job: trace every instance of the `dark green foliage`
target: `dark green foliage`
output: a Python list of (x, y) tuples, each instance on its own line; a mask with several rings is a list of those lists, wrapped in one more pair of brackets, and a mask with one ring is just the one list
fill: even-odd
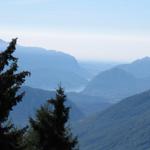
[(60, 86), (56, 92), (56, 98), (54, 99), (50, 99), (47, 104), (43, 106), (37, 111), (36, 118), (35, 120), (31, 119), (30, 118), (31, 130), (28, 136), (29, 144), (30, 149), (43, 150), (74, 150), (78, 148), (76, 148), (77, 142), (77, 138), (73, 138), (67, 123), (69, 118), (69, 112), (70, 108), (65, 106), (64, 104), (66, 100), (66, 97), (62, 88)]
[(19, 129), (14, 128), (14, 125), (10, 122), (8, 120), (10, 112), (17, 103), (21, 101), (24, 94), (24, 92), (18, 95), (17, 94), (18, 90), (19, 90), (21, 85), (24, 83), (25, 79), (25, 77), (29, 75), (29, 72), (24, 71), (19, 73), (16, 73), (18, 68), (17, 61), (18, 59), (13, 56), (15, 49), (17, 39), (13, 39), (11, 43), (9, 45), (6, 50), (0, 53), (0, 149), (5, 150), (18, 150), (23, 148), (19, 146), (21, 145), (20, 144), (21, 138), (24, 133), (25, 129), (17, 130)]

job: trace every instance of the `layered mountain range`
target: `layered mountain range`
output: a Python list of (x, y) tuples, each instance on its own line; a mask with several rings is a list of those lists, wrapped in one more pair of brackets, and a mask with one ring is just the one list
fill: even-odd
[(108, 70), (104, 71), (100, 73), (91, 80), (86, 87), (82, 92), (83, 94), (87, 94), (96, 96), (100, 96), (104, 97), (112, 102), (117, 102), (122, 99), (129, 96), (142, 92), (146, 90), (150, 89), (150, 74), (149, 70), (150, 64), (150, 59), (149, 57), (145, 57), (145, 58), (138, 60), (135, 61), (129, 64), (121, 65), (119, 65), (115, 67)]
[[(125, 150), (148, 150), (150, 146), (149, 138), (150, 139), (150, 90), (150, 58), (146, 57), (127, 64), (123, 64), (115, 66), (113, 65), (108, 65), (98, 68), (97, 64), (93, 69), (91, 64), (87, 64), (79, 63), (73, 56), (57, 51), (34, 47), (26, 47), (17, 45), (17, 50), (15, 54), (19, 59), (19, 71), (24, 70), (31, 71), (31, 77), (26, 79), (27, 81), (20, 92), (25, 90), (26, 94), (21, 103), (15, 107), (11, 113), (11, 119), (18, 125), (23, 126), (28, 123), (29, 117), (34, 117), (36, 110), (49, 99), (55, 96), (55, 90), (60, 82), (66, 91), (67, 99), (66, 105), (71, 106), (70, 121), (74, 127), (74, 132), (79, 138), (79, 142), (81, 150)], [(0, 39), (0, 50), (4, 50), (8, 44), (8, 43)]]
[[(22, 70), (27, 70), (31, 72), (31, 77), (27, 79), (26, 85), (31, 87), (40, 88), (48, 90), (54, 89), (58, 86), (57, 85), (61, 83), (65, 88), (67, 90), (79, 90), (83, 88), (87, 84), (89, 73), (79, 65), (76, 59), (72, 56), (68, 54), (58, 51), (52, 50), (48, 50), (43, 48), (35, 47), (28, 47), (17, 45), (16, 49), (17, 49), (15, 54), (18, 59), (19, 57), (19, 69)], [(5, 50), (8, 44), (8, 43), (2, 40), (0, 40), (0, 50)]]

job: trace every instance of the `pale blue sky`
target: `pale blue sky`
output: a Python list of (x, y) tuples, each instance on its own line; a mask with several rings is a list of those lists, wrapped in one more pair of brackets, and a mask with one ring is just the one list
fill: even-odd
[(26, 45), (41, 46), (50, 49), (57, 49), (69, 53), (73, 55), (79, 59), (87, 59), (110, 60), (131, 60), (148, 55), (150, 56), (150, 18), (149, 20), (150, 12), (150, 0), (78, 0), (2, 0), (0, 6), (0, 34), (2, 39), (9, 40), (15, 36), (20, 37), (19, 43)]

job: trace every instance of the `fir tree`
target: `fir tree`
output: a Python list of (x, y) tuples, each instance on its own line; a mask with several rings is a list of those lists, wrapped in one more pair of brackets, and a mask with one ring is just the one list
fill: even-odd
[(17, 94), (21, 86), (24, 82), (25, 81), (25, 77), (29, 75), (29, 72), (24, 71), (19, 73), (17, 71), (18, 67), (17, 63), (18, 59), (17, 58), (13, 56), (13, 54), (16, 48), (16, 45), (17, 39), (13, 39), (5, 51), (0, 52), (0, 149), (5, 150), (18, 150), (22, 149), (22, 148), (19, 143), (20, 143), (22, 135), (24, 134), (25, 129), (21, 129), (19, 130), (14, 127), (13, 123), (9, 122), (9, 117), (10, 111), (12, 111), (14, 107), (15, 106), (21, 101), (24, 94), (24, 93)]
[[(56, 97), (57, 98), (48, 100), (48, 103), (40, 108), (37, 112), (35, 121), (34, 119), (30, 119), (31, 128), (32, 130), (30, 134), (30, 137), (32, 134), (32, 138), (29, 143), (32, 148), (30, 149), (43, 150), (77, 150), (77, 140), (76, 136), (75, 139), (72, 135), (70, 128), (68, 126), (69, 112), (70, 108), (66, 106), (65, 107), (66, 96), (64, 93), (64, 92), (63, 88), (59, 87), (56, 92)], [(34, 134), (34, 138), (33, 136)]]

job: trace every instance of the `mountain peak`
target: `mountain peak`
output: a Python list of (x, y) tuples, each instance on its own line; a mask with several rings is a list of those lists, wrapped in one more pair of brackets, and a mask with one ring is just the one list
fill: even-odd
[(144, 57), (133, 62), (132, 64), (139, 63), (143, 63), (150, 62), (150, 57), (149, 56), (145, 56), (147, 57)]

